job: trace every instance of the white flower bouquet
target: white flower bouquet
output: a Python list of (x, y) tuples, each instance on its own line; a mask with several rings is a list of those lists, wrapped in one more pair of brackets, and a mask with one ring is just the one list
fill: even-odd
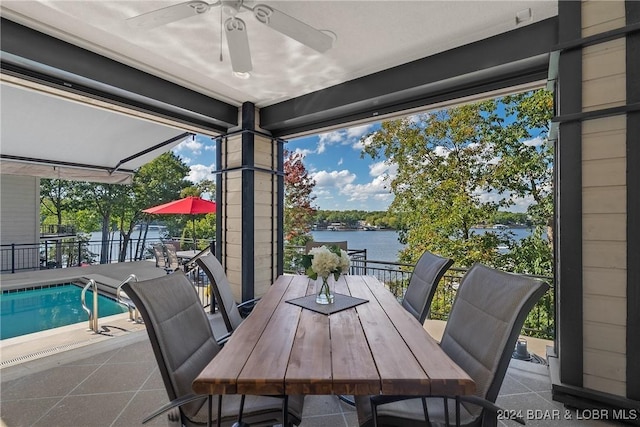
[(348, 270), (350, 263), (347, 252), (336, 246), (323, 246), (310, 249), (309, 254), (302, 256), (302, 264), (308, 277), (315, 280), (319, 277), (322, 279), (322, 284), (317, 292), (316, 302), (325, 304), (333, 302), (334, 297), (329, 285), (328, 280), (329, 276), (333, 276), (336, 281), (342, 273)]

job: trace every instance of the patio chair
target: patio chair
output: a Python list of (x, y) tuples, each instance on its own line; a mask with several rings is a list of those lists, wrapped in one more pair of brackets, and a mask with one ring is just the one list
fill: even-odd
[(214, 255), (210, 254), (196, 259), (196, 262), (209, 279), (214, 297), (218, 306), (218, 312), (208, 316), (215, 335), (221, 342), (239, 326), (243, 319), (243, 313), (241, 310), (247, 309), (245, 316), (259, 299), (253, 299), (237, 304), (233, 296), (230, 284), (223, 267)]
[(444, 258), (427, 251), (425, 251), (416, 264), (407, 289), (402, 302), (402, 306), (409, 312), (422, 324), (423, 324), (429, 312), (431, 303), (438, 284), (445, 273), (453, 263), (453, 259)]
[(310, 242), (306, 242), (305, 247), (305, 253), (307, 253), (308, 254), (311, 249), (316, 247), (327, 246), (336, 246), (343, 250), (347, 251), (348, 243), (348, 241), (323, 242), (311, 241)]
[(156, 267), (165, 268), (166, 270), (167, 264), (166, 256), (165, 254), (164, 247), (161, 243), (157, 243), (152, 246), (153, 253), (155, 257), (156, 263)]
[(466, 371), (476, 383), (476, 394), (446, 399), (432, 396), (417, 397), (399, 396), (356, 396), (357, 413), (360, 426), (413, 426), (424, 425), (427, 418), (433, 425), (448, 425), (450, 420), (455, 420), (457, 426), (496, 426), (499, 408), (495, 402), (514, 349), (515, 343), (528, 313), (549, 287), (546, 283), (535, 279), (499, 271), (476, 263), (470, 268), (461, 281), (440, 345), (453, 361)]
[(165, 269), (170, 269), (171, 271), (175, 271), (181, 268), (181, 264), (179, 258), (177, 255), (177, 251), (175, 246), (171, 243), (166, 243), (168, 244), (164, 244), (164, 247), (168, 264)]
[[(212, 361), (220, 349), (213, 335), (204, 311), (190, 282), (183, 272), (179, 271), (160, 278), (137, 282), (130, 282), (123, 285), (124, 291), (135, 303), (142, 315), (153, 350), (170, 402), (145, 419), (143, 423), (169, 411), (170, 425), (191, 427), (207, 425), (209, 411), (206, 396), (193, 394), (192, 382), (208, 363)], [(286, 414), (288, 425), (296, 425), (300, 423), (303, 406), (303, 396), (291, 396), (287, 398), (262, 396), (247, 396), (242, 407), (240, 395), (227, 395), (222, 397), (221, 418), (217, 418), (219, 399), (213, 398), (212, 416), (219, 425), (230, 426), (237, 420), (241, 410), (243, 422), (260, 426), (282, 423)]]

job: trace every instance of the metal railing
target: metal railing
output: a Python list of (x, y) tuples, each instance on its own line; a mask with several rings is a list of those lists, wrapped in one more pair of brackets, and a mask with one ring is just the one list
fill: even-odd
[(40, 225), (40, 234), (44, 236), (72, 236), (76, 235), (76, 229), (75, 225), (67, 224), (49, 224), (45, 225)]
[[(415, 265), (396, 262), (376, 260), (368, 260), (366, 250), (349, 249), (348, 251), (351, 261), (350, 274), (374, 276), (384, 284), (394, 295), (400, 301), (404, 298)], [(551, 286), (548, 290), (529, 313), (523, 328), (523, 334), (528, 336), (552, 340), (555, 336), (555, 291), (553, 287), (553, 277), (524, 275), (544, 280)], [(454, 267), (449, 269), (438, 284), (431, 306), (429, 318), (437, 320), (447, 321), (461, 279), (468, 269)], [(304, 247), (290, 245), (285, 247), (285, 254), (288, 250), (289, 258), (295, 263), (296, 255), (304, 252)], [(289, 267), (289, 273), (301, 273), (300, 269), (294, 265)]]
[[(118, 239), (104, 241), (90, 241), (74, 238), (68, 238), (54, 241), (46, 240), (39, 243), (13, 244), (0, 245), (0, 261), (2, 273), (14, 273), (20, 271), (43, 269), (61, 268), (91, 264), (97, 264), (102, 260), (106, 263), (118, 262), (124, 243)], [(125, 261), (135, 261), (153, 258), (152, 248), (153, 244), (161, 242), (159, 238), (145, 240), (144, 244), (136, 239), (129, 240), (125, 252)]]
[[(84, 287), (81, 292), (81, 304), (84, 311), (88, 314), (89, 322), (89, 329), (95, 332), (95, 333), (99, 333), (98, 318), (99, 315), (98, 310), (98, 288), (97, 284), (94, 279), (90, 279)], [(92, 308), (91, 309), (87, 306), (86, 301), (86, 293), (89, 288), (91, 288), (93, 296)]]
[[(399, 301), (403, 298), (408, 286), (413, 270), (414, 265), (394, 262), (352, 258), (350, 274), (371, 275), (377, 277), (394, 295)], [(544, 280), (550, 285), (549, 290), (543, 295), (530, 312), (525, 321), (522, 333), (528, 336), (552, 340), (555, 336), (555, 291), (552, 277), (524, 275)], [(429, 318), (437, 320), (447, 320), (462, 277), (468, 269), (454, 267), (449, 269), (442, 278), (437, 287), (431, 306)]]

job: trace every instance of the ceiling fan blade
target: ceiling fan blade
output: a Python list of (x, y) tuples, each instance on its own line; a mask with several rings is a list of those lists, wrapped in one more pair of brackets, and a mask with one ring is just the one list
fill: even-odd
[(129, 26), (136, 28), (150, 29), (186, 18), (207, 12), (211, 6), (206, 1), (194, 0), (170, 6), (152, 11), (126, 19)]
[(249, 73), (252, 69), (252, 64), (250, 51), (245, 21), (238, 18), (233, 17), (226, 20), (224, 27), (233, 71), (237, 73)]
[(325, 52), (332, 47), (333, 41), (332, 37), (299, 20), (280, 11), (263, 4), (259, 4), (252, 9), (257, 20), (266, 25), (296, 40), (301, 43), (306, 45), (321, 53)]

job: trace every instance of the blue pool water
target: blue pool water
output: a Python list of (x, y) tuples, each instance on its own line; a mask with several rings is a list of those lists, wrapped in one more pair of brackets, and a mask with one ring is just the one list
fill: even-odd
[[(2, 292), (0, 318), (0, 339), (5, 339), (54, 328), (81, 322), (88, 322), (88, 315), (82, 308), (80, 300), (81, 287), (71, 284), (60, 285), (14, 292)], [(126, 312), (126, 308), (122, 305), (109, 298), (99, 295), (98, 316), (103, 317)], [(87, 291), (86, 296), (87, 305), (91, 306), (93, 299), (92, 291)]]

